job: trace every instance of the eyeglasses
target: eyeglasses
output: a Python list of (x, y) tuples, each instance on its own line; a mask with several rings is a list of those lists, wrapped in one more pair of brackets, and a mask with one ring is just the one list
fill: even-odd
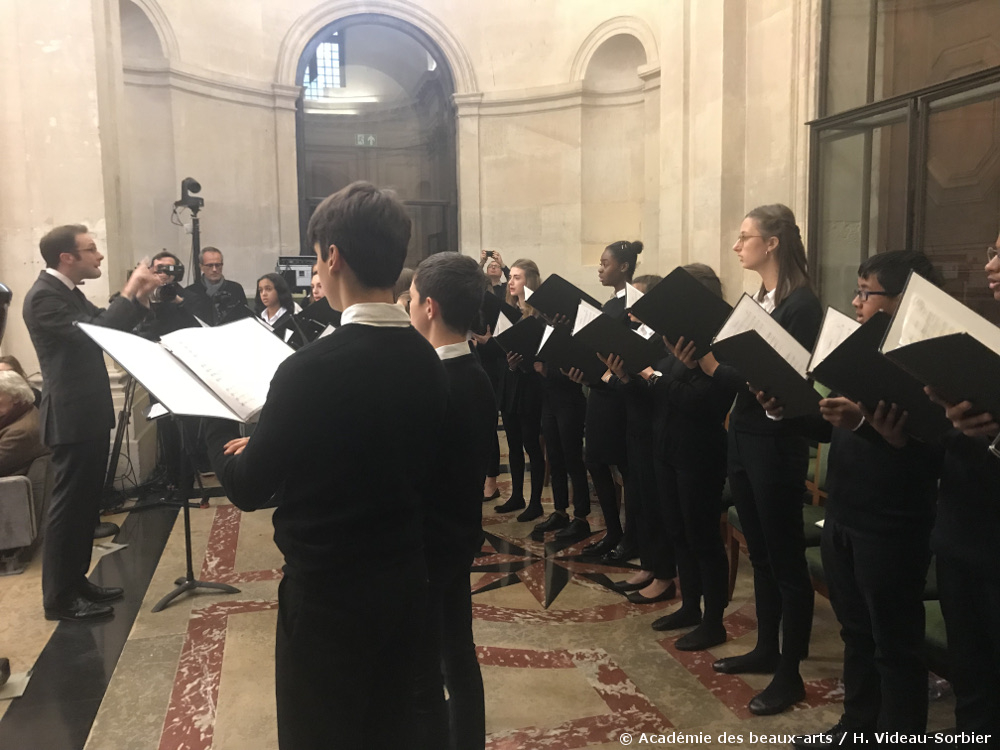
[(898, 295), (885, 291), (878, 291), (855, 289), (855, 296), (860, 299), (861, 302), (867, 302), (871, 296), (881, 296), (892, 297)]
[(986, 248), (987, 262), (990, 262), (997, 257), (998, 253), (998, 249), (995, 245), (991, 245)]
[(763, 235), (746, 235), (740, 234), (737, 238), (735, 244), (740, 245), (744, 244), (748, 239), (755, 238), (763, 238)]
[(223, 263), (203, 263), (200, 265), (204, 268), (213, 269), (223, 269)]

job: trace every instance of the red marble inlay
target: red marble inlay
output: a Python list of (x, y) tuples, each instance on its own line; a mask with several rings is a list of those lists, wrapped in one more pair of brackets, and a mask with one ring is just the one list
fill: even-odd
[(236, 572), (236, 562), (238, 541), (243, 512), (231, 504), (216, 507), (214, 520), (211, 528), (201, 571), (200, 580), (233, 584), (264, 581), (280, 580), (282, 576), (281, 569), (274, 569)]

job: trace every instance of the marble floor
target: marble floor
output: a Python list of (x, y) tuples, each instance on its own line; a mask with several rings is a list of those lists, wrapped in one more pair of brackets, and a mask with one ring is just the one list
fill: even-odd
[[(281, 559), (271, 539), (270, 510), (245, 515), (223, 499), (191, 513), (195, 573), (200, 579), (228, 583), (241, 590), (236, 595), (199, 591), (181, 597), (159, 614), (149, 611), (185, 570), (183, 526), (175, 510), (133, 514), (124, 523), (122, 536), (131, 546), (99, 561), (94, 574), (106, 584), (123, 579), (143, 595), (122, 603), (114, 621), (87, 626), (48, 623), (41, 617), (38, 561), (23, 575), (0, 580), (0, 651), (12, 657), (14, 672), (36, 666), (25, 697), (0, 702), (0, 749), (95, 750), (272, 750), (277, 747), (273, 687), (273, 643)], [(629, 574), (629, 568), (596, 564), (579, 557), (584, 542), (568, 546), (531, 538), (531, 526), (494, 513), (491, 503), (483, 506), (487, 540), (471, 574), (476, 637), (486, 690), (488, 749), (505, 750), (621, 748), (621, 733), (663, 735), (675, 747), (787, 747), (775, 736), (824, 729), (839, 718), (841, 651), (837, 625), (828, 601), (818, 596), (810, 657), (803, 665), (808, 697), (792, 710), (776, 717), (754, 717), (745, 709), (749, 698), (767, 682), (767, 677), (719, 675), (711, 670), (712, 660), (750, 648), (756, 636), (749, 562), (743, 557), (733, 601), (725, 613), (730, 642), (704, 653), (680, 653), (672, 645), (681, 632), (663, 635), (650, 629), (651, 621), (680, 605), (678, 600), (652, 605), (632, 605), (608, 586)], [(951, 726), (953, 702), (948, 698), (931, 703), (931, 730)]]

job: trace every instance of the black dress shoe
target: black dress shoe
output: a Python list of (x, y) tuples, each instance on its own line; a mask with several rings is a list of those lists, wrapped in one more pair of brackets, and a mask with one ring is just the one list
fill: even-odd
[(81, 597), (91, 602), (98, 603), (104, 603), (116, 600), (122, 598), (124, 594), (124, 590), (119, 587), (101, 587), (86, 580), (80, 590)]
[(528, 504), (527, 508), (517, 516), (516, 520), (519, 522), (527, 522), (535, 520), (543, 515), (543, 510), (540, 502), (537, 503), (533, 502)]
[(498, 488), (494, 493), (488, 496), (483, 496), (483, 502), (488, 502), (497, 499), (501, 496), (500, 490)]
[(772, 674), (776, 671), (780, 655), (768, 656), (760, 656), (753, 651), (747, 654), (719, 659), (713, 663), (713, 670), (720, 673), (729, 674)]
[(637, 583), (630, 583), (626, 578), (613, 584), (611, 588), (620, 593), (626, 593), (636, 591), (646, 587), (654, 578), (651, 577)]
[(668, 631), (700, 625), (702, 621), (702, 615), (700, 610), (691, 608), (685, 609), (683, 604), (681, 608), (669, 614), (663, 616), (654, 621), (651, 626), (655, 631)]
[(783, 712), (805, 698), (805, 690), (802, 682), (799, 678), (794, 684), (779, 686), (773, 683), (749, 702), (748, 707), (751, 713), (760, 716), (774, 715)]
[(584, 518), (573, 518), (571, 522), (566, 527), (555, 534), (555, 540), (562, 542), (578, 542), (588, 537), (592, 534), (588, 521)]
[(620, 540), (606, 534), (601, 540), (587, 545), (583, 548), (582, 553), (587, 556), (602, 557), (614, 549)]
[(677, 640), (674, 645), (678, 651), (703, 651), (726, 642), (728, 636), (724, 625), (720, 622), (710, 623), (704, 622), (697, 627)]
[(564, 528), (569, 525), (570, 519), (565, 513), (557, 511), (553, 513), (545, 520), (541, 522), (534, 527), (534, 531), (541, 532), (557, 531)]
[(650, 604), (670, 600), (676, 597), (676, 583), (672, 581), (662, 593), (653, 597), (646, 597), (638, 591), (630, 593), (626, 597), (629, 602), (636, 604)]
[(638, 550), (635, 546), (622, 540), (610, 551), (603, 556), (603, 559), (608, 562), (626, 562), (638, 556)]
[(94, 621), (109, 618), (115, 613), (113, 607), (88, 601), (79, 596), (66, 607), (54, 609), (45, 609), (45, 619), (50, 621), (59, 620), (78, 622)]
[(504, 503), (493, 507), (496, 513), (507, 513), (523, 509), (525, 508), (526, 504), (523, 498), (517, 498), (511, 497)]
[[(813, 734), (795, 736), (792, 740), (793, 747), (799, 750), (811, 750), (815, 748), (827, 748), (843, 745), (845, 739), (853, 740), (853, 735), (857, 733), (870, 733), (874, 731), (873, 727), (863, 728), (853, 727), (845, 723), (845, 717), (842, 716), (834, 726), (824, 732)], [(849, 742), (847, 746), (854, 746), (854, 742)], [(849, 735), (846, 739), (843, 735)]]
[(120, 527), (116, 524), (112, 522), (100, 522), (95, 528), (93, 536), (94, 539), (99, 539), (116, 536), (120, 531)]

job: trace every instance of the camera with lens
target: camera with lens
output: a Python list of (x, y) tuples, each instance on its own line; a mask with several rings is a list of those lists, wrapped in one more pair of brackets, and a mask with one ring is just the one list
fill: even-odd
[(178, 282), (174, 281), (162, 285), (156, 288), (151, 295), (150, 301), (154, 303), (161, 303), (172, 302), (180, 295), (182, 288)]

